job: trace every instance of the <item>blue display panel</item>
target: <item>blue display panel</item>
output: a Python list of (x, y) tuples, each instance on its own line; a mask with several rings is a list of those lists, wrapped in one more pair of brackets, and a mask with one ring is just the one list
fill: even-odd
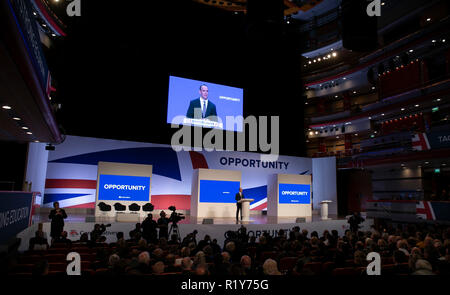
[[(171, 76), (170, 75), (169, 84), (167, 122), (170, 124), (187, 125), (210, 128), (214, 128), (241, 132), (243, 125), (243, 89), (201, 81)], [(226, 120), (227, 116), (234, 118), (235, 123), (230, 121), (227, 127)], [(203, 107), (200, 105), (207, 101), (203, 113)]]
[(98, 200), (117, 201), (149, 201), (150, 195), (150, 177), (134, 176), (110, 175), (102, 174), (99, 178), (99, 185)]
[(310, 199), (310, 185), (302, 184), (287, 184), (279, 183), (279, 204), (310, 204), (311, 200)]
[(30, 218), (32, 207), (33, 193), (11, 192), (3, 191), (5, 192), (0, 192), (0, 244), (6, 243), (16, 235), (31, 225)]
[(200, 198), (199, 202), (214, 203), (236, 203), (235, 196), (239, 191), (240, 185), (240, 181), (228, 181), (206, 180), (200, 180)]

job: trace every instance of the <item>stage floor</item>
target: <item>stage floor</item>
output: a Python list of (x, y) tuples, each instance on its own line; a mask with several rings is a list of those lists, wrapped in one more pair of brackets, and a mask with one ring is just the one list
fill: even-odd
[[(264, 215), (261, 212), (251, 214), (248, 221), (239, 221), (239, 224), (289, 224), (296, 223), (297, 217), (275, 217)], [(95, 217), (95, 215), (93, 214), (67, 213), (68, 217), (65, 220), (66, 223), (80, 223), (84, 222), (93, 223), (112, 223), (116, 222), (116, 218)], [(197, 218), (189, 215), (185, 215), (185, 219), (180, 221), (179, 224), (202, 224), (204, 218)], [(43, 212), (33, 215), (33, 223), (49, 222), (48, 213)], [(214, 219), (214, 224), (236, 224), (235, 218), (230, 218), (216, 217)], [(322, 221), (321, 216), (315, 214), (311, 217), (305, 217), (305, 223), (309, 223), (318, 221)], [(329, 215), (329, 220), (345, 220), (345, 217), (339, 217), (335, 215)], [(159, 214), (153, 214), (154, 219), (159, 218)], [(141, 223), (145, 217), (140, 217), (140, 221)]]
[[(203, 237), (207, 234), (216, 239), (220, 245), (224, 245), (226, 232), (231, 231), (237, 231), (243, 225), (246, 227), (248, 235), (258, 237), (266, 232), (273, 236), (277, 235), (279, 230), (290, 231), (293, 227), (298, 226), (303, 230), (310, 232), (317, 231), (320, 235), (326, 230), (337, 230), (340, 235), (344, 235), (345, 230), (349, 229), (349, 225), (345, 217), (332, 216), (327, 220), (322, 220), (318, 214), (306, 218), (300, 222), (296, 224), (296, 217), (290, 217), (276, 218), (264, 215), (260, 212), (255, 212), (250, 215), (250, 221), (244, 221), (236, 224), (235, 218), (214, 218), (213, 224), (203, 224), (203, 218), (196, 218), (189, 215), (179, 223), (179, 231), (182, 238), (195, 230), (198, 232), (198, 237)], [(118, 222), (113, 218), (95, 218), (93, 213), (67, 212), (68, 216), (65, 223), (64, 230), (67, 231), (69, 239), (74, 240), (78, 240), (83, 232), (92, 232), (95, 223), (111, 224), (105, 233), (107, 243), (115, 242), (117, 233), (122, 231), (127, 240), (129, 237), (129, 231), (133, 229), (136, 222)], [(45, 232), (50, 232), (50, 225), (47, 209), (34, 215), (33, 220), (33, 225), (17, 236), (26, 241), (33, 237), (37, 227), (37, 223), (42, 222)], [(362, 225), (362, 230), (370, 230), (373, 220), (367, 219)], [(28, 243), (24, 243), (18, 251), (24, 251), (28, 248)], [(154, 217), (159, 217), (159, 213), (155, 212)]]

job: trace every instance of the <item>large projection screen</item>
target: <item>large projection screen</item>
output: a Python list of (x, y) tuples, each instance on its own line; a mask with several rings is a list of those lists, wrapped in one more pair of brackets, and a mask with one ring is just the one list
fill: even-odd
[(172, 124), (221, 129), (229, 131), (234, 131), (241, 132), (243, 127), (243, 89), (202, 81), (170, 76), (169, 81), (168, 107), (167, 116), (167, 123)]

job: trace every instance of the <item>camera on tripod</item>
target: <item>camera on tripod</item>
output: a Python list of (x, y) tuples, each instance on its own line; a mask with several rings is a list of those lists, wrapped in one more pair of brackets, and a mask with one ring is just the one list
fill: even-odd
[(184, 219), (185, 219), (185, 217), (182, 213), (178, 213), (176, 212), (176, 208), (175, 206), (171, 206), (168, 208), (171, 212), (172, 211), (171, 215), (169, 219), (169, 222), (171, 222), (175, 224)]

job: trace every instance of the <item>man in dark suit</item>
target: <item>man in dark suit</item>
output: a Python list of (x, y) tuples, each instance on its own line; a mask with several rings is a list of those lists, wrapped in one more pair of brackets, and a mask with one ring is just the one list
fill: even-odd
[(242, 203), (240, 202), (239, 201), (244, 198), (242, 191), (242, 188), (239, 188), (239, 192), (236, 194), (235, 199), (237, 201), (236, 206), (237, 204), (236, 217), (236, 222), (238, 222), (238, 217), (240, 211), (241, 219), (242, 221)]
[(52, 239), (56, 239), (60, 237), (63, 231), (64, 225), (64, 219), (67, 218), (67, 214), (66, 214), (65, 210), (59, 207), (59, 202), (55, 202), (53, 203), (54, 207), (55, 208), (51, 210), (49, 216), (50, 221), (51, 219), (51, 231), (50, 235)]
[(187, 118), (195, 119), (199, 119), (208, 118), (209, 120), (217, 122), (218, 121), (217, 117), (217, 113), (215, 104), (208, 100), (208, 86), (202, 84), (199, 91), (200, 97), (191, 101), (186, 115)]

